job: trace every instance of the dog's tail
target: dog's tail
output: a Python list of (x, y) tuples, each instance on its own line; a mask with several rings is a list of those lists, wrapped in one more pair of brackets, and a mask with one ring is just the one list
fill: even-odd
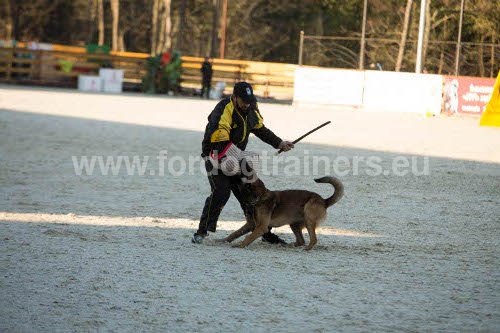
[(321, 178), (315, 179), (315, 182), (320, 183), (327, 183), (332, 184), (335, 190), (334, 194), (330, 197), (326, 199), (324, 199), (326, 208), (327, 208), (339, 201), (342, 197), (344, 193), (344, 187), (341, 181), (338, 179), (332, 176), (326, 176)]

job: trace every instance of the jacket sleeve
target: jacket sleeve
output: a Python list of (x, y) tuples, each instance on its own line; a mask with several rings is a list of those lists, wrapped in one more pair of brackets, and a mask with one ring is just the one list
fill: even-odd
[(263, 124), (263, 119), (257, 107), (256, 106), (255, 111), (255, 112), (259, 121), (258, 120), (258, 124), (250, 131), (254, 134), (260, 139), (264, 142), (272, 146), (276, 149), (278, 149), (279, 145), (282, 141), (282, 140)]
[(279, 145), (282, 141), (283, 140), (276, 135), (271, 131), (271, 130), (264, 126), (261, 127), (257, 129), (253, 129), (251, 132), (264, 142), (272, 146), (276, 149), (278, 149)]
[(210, 155), (215, 159), (219, 159), (223, 157), (225, 153), (232, 143), (230, 140), (230, 134), (232, 122), (232, 116), (234, 108), (231, 102), (226, 105), (221, 107), (217, 115), (213, 120), (212, 125), (213, 130), (210, 134), (210, 144), (211, 150)]

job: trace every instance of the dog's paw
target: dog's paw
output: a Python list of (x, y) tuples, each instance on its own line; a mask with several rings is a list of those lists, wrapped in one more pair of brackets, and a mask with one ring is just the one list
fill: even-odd
[(241, 242), (239, 243), (237, 243), (231, 244), (231, 247), (236, 248), (243, 248), (245, 247), (243, 243)]

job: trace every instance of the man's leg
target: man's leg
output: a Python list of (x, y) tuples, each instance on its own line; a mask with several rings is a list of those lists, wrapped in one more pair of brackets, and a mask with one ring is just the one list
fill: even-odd
[[(208, 231), (215, 232), (218, 218), (224, 206), (227, 202), (231, 192), (230, 179), (219, 171), (219, 175), (208, 175), (211, 188), (211, 194), (206, 198), (198, 229), (193, 238), (193, 242), (201, 242), (203, 237), (207, 235)], [(199, 239), (201, 241), (196, 241), (195, 238)], [(208, 160), (207, 163), (211, 163)]]
[[(238, 179), (241, 182), (239, 178), (237, 179), (233, 178), (231, 184), (231, 190), (234, 195), (238, 201), (246, 217), (247, 221), (249, 221), (254, 218), (254, 207), (248, 203), (247, 203), (245, 199), (245, 195), (241, 192), (240, 187), (238, 183)], [(275, 234), (274, 235), (271, 231), (272, 228), (270, 227), (267, 232), (262, 236), (262, 240), (274, 244), (283, 244), (283, 245), (287, 244), (285, 241)]]
[(202, 81), (202, 86), (201, 91), (200, 98), (203, 98), (204, 96), (205, 87), (205, 83), (203, 82)]
[(210, 97), (211, 83), (209, 80), (207, 83), (207, 99), (211, 98)]

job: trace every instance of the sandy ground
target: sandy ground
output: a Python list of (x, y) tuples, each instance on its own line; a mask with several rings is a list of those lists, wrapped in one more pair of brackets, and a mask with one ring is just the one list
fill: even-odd
[[(206, 117), (216, 102), (191, 99), (121, 95), (84, 94), (66, 90), (51, 90), (0, 86), (0, 331), (27, 332), (80, 331), (227, 331), (288, 332), (321, 331), (500, 331), (500, 129), (477, 127), (478, 118), (424, 118), (408, 114), (367, 114), (357, 111), (304, 108), (273, 104), (261, 104), (266, 124), (282, 137), (292, 139), (327, 119), (335, 123), (311, 136), (288, 155), (303, 161), (305, 155), (349, 159), (378, 157), (384, 170), (390, 170), (394, 159), (416, 157), (420, 167), (428, 157), (429, 175), (368, 175), (366, 164), (341, 176), (347, 195), (329, 211), (328, 219), (319, 230), (319, 245), (312, 251), (264, 244), (259, 240), (244, 250), (214, 243), (194, 245), (189, 242), (209, 190), (207, 179), (200, 173), (158, 176), (158, 152), (167, 149), (169, 156), (198, 156)], [(122, 169), (117, 175), (75, 174), (72, 157), (91, 156), (151, 156), (146, 175), (129, 175)], [(310, 189), (326, 197), (331, 194), (331, 187), (311, 181), (325, 173), (295, 176), (283, 174), (287, 166), (280, 163), (277, 174), (260, 175), (270, 189)], [(242, 213), (233, 197), (223, 211), (215, 237), (220, 239), (243, 224)], [(249, 149), (272, 152), (271, 148), (253, 138)], [(286, 226), (275, 231), (287, 241), (293, 241), (293, 235)]]

